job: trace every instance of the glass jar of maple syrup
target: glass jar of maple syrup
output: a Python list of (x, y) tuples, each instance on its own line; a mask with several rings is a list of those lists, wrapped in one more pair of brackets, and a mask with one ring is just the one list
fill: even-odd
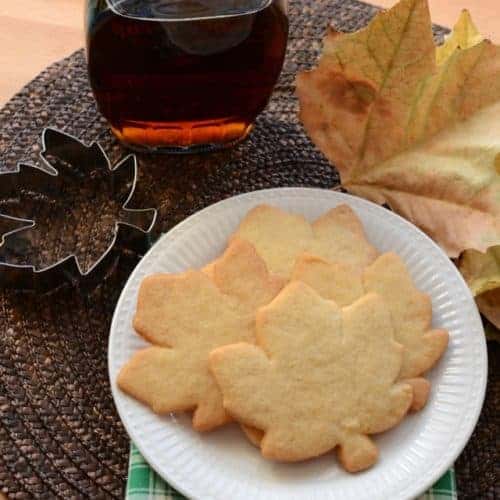
[(194, 152), (227, 147), (243, 139), (249, 132), (256, 117), (266, 105), (281, 70), (285, 53), (288, 31), (285, 0), (86, 0), (86, 33), (88, 69), (91, 86), (100, 111), (109, 122), (114, 133), (124, 144), (134, 149), (163, 150), (174, 152)]

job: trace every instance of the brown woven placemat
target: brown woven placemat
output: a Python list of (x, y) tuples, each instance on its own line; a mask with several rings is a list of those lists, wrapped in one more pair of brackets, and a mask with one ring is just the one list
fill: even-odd
[[(0, 491), (12, 498), (118, 498), (123, 496), (129, 443), (113, 405), (107, 375), (107, 344), (110, 321), (118, 295), (137, 260), (137, 256), (125, 254), (111, 276), (96, 290), (86, 295), (76, 290), (63, 289), (46, 296), (0, 291)], [(140, 175), (137, 200), (141, 206), (156, 206), (160, 211), (155, 234), (163, 232), (197, 210), (231, 195), (265, 187), (296, 186), (334, 187), (338, 182), (337, 174), (306, 137), (296, 118), (296, 101), (293, 95), (293, 79), (296, 71), (315, 62), (323, 33), (330, 18), (343, 30), (353, 30), (365, 25), (377, 8), (353, 0), (293, 1), (289, 12), (291, 25), (289, 48), (284, 71), (268, 109), (259, 117), (255, 130), (245, 143), (232, 150), (207, 156), (176, 157), (139, 155)], [(44, 126), (56, 126), (87, 141), (99, 140), (114, 162), (127, 153), (115, 140), (98, 114), (88, 85), (83, 52), (79, 52), (48, 68), (0, 110), (0, 169), (9, 171), (21, 160), (38, 163), (39, 135)], [(499, 365), (500, 345), (489, 345), (490, 371), (487, 398), (479, 424), (468, 446), (456, 464), (460, 498), (493, 499), (497, 493), (499, 412), (500, 402)], [(86, 211), (76, 231), (88, 231), (96, 245), (105, 245), (110, 234), (100, 234), (95, 224), (99, 214)], [(441, 28), (435, 28), (438, 37), (446, 31)]]

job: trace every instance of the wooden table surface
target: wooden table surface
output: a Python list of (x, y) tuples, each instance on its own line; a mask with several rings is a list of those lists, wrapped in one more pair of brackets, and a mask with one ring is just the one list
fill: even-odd
[[(0, 106), (49, 64), (68, 55), (83, 45), (83, 22), (84, 0), (0, 0)], [(500, 42), (500, 0), (429, 0), (433, 21), (440, 24), (449, 26), (453, 24), (462, 8), (469, 8), (481, 32), (493, 40)], [(373, 0), (373, 2), (385, 7), (393, 5), (396, 0)]]

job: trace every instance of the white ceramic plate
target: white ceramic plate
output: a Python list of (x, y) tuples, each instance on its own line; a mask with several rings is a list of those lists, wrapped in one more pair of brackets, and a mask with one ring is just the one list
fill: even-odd
[[(162, 237), (141, 261), (126, 284), (115, 310), (109, 342), (109, 373), (116, 406), (127, 431), (151, 466), (176, 489), (192, 499), (244, 500), (281, 499), (397, 500), (414, 498), (433, 484), (454, 461), (469, 439), (480, 412), (485, 392), (487, 369), (486, 347), (480, 318), (468, 288), (452, 263), (430, 239), (415, 227), (390, 211), (359, 198), (326, 190), (299, 188), (285, 188), (258, 191), (227, 199), (194, 214)], [(432, 382), (432, 392), (426, 409), (405, 419), (401, 425), (375, 438), (380, 450), (379, 462), (367, 471), (353, 475), (342, 471), (332, 454), (300, 464), (277, 464), (263, 459), (256, 448), (249, 444), (235, 424), (208, 434), (199, 434), (192, 430), (189, 416), (157, 416), (147, 408), (121, 392), (115, 384), (118, 371), (134, 352), (147, 345), (131, 327), (138, 288), (142, 279), (152, 273), (181, 271), (202, 266), (219, 255), (224, 249), (227, 239), (250, 208), (264, 202), (301, 214), (312, 220), (338, 204), (348, 203), (363, 222), (370, 241), (381, 251), (395, 251), (405, 260), (418, 287), (433, 297), (433, 326), (447, 329), (450, 334), (450, 343), (445, 355), (429, 375)]]

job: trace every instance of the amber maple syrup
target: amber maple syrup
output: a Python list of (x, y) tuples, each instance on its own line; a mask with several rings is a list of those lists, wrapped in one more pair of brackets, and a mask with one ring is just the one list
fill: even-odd
[[(190, 0), (175, 1), (175, 19), (185, 7), (191, 17), (187, 20), (158, 20), (139, 16), (127, 16), (110, 8), (110, 0), (89, 0), (87, 4), (87, 56), (90, 81), (100, 111), (109, 122), (116, 136), (124, 143), (132, 147), (183, 151), (204, 148), (224, 147), (244, 138), (248, 133), (256, 117), (265, 107), (280, 73), (285, 53), (288, 30), (288, 23), (282, 0), (261, 0), (263, 7), (254, 12), (211, 18), (193, 18), (192, 13), (199, 6)], [(170, 2), (153, 0), (155, 4), (164, 6)], [(141, 6), (140, 0), (134, 0), (133, 4)]]

